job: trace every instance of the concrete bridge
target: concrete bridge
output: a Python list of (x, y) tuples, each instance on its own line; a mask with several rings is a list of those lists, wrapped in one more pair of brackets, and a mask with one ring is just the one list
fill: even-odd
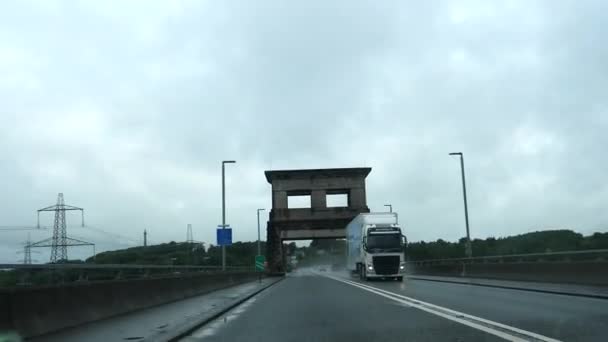
[[(366, 200), (365, 180), (372, 168), (335, 168), (333, 169), (317, 169), (265, 171), (266, 179), (272, 186), (272, 207), (267, 225), (267, 257), (270, 274), (281, 274), (285, 272), (285, 265), (282, 247), (284, 240), (304, 240), (326, 238), (346, 238), (345, 227), (357, 214), (369, 212)], [(310, 196), (310, 208), (289, 208), (289, 198), (294, 196)], [(345, 207), (327, 207), (327, 195), (343, 195), (347, 198)]]
[[(11, 287), (0, 288), (0, 335), (12, 331), (36, 341), (198, 341), (298, 341), (302, 340), (371, 341), (415, 340), (520, 341), (605, 341), (608, 325), (608, 250), (580, 251), (418, 261), (406, 264), (408, 275), (404, 283), (389, 281), (364, 282), (345, 271), (332, 271), (324, 267), (297, 270), (288, 276), (272, 277), (273, 274), (285, 275), (282, 244), (287, 240), (344, 238), (346, 224), (359, 213), (368, 212), (365, 183), (371, 168), (266, 171), (265, 175), (272, 188), (272, 208), (267, 226), (269, 273), (260, 280), (252, 268), (220, 270), (216, 267), (152, 265), (0, 265), (0, 271), (17, 270), (16, 276), (32, 271), (49, 272), (54, 275), (67, 272), (62, 279), (72, 279), (71, 283), (31, 286), (19, 276)], [(113, 278), (94, 282), (78, 275), (82, 272), (112, 272)], [(288, 203), (291, 196), (310, 196), (310, 207), (293, 209)], [(328, 206), (327, 197), (337, 194), (346, 196), (346, 204), (340, 207)]]
[[(23, 284), (0, 290), (0, 333), (14, 331), (34, 341), (117, 341), (121, 340), (172, 341), (226, 340), (271, 341), (299, 340), (303, 336), (316, 340), (376, 340), (388, 341), (409, 337), (415, 340), (434, 340), (455, 339), (478, 341), (505, 339), (513, 341), (537, 340), (542, 341), (574, 340), (579, 341), (604, 341), (608, 314), (607, 250), (598, 250), (470, 259), (454, 259), (419, 261), (408, 265), (410, 273), (404, 282), (385, 281), (365, 282), (344, 272), (316, 269), (303, 269), (284, 277), (265, 277), (260, 281), (254, 272), (236, 269), (228, 271), (189, 266), (97, 265), (0, 265), (1, 269), (14, 269), (53, 272), (86, 270), (90, 274), (94, 271), (114, 271), (115, 280), (83, 281), (45, 286), (28, 286)], [(143, 275), (138, 279), (123, 279), (129, 270)], [(164, 271), (153, 278), (153, 272)]]

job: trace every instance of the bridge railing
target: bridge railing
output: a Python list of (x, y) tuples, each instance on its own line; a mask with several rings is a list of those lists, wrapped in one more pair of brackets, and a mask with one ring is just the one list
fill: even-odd
[(588, 261), (600, 261), (598, 262), (608, 261), (608, 249), (592, 249), (588, 250), (566, 251), (556, 252), (534, 253), (486, 256), (467, 258), (455, 258), (431, 259), (410, 261), (406, 262), (411, 265), (435, 265), (458, 264), (467, 263), (465, 264), (490, 263), (513, 263), (536, 262), (565, 262)]
[(588, 250), (539, 253), (517, 254), (464, 258), (439, 259), (411, 261), (406, 264), (406, 270), (410, 275), (423, 276), (457, 277), (480, 278), (500, 280), (527, 281), (549, 283), (589, 285), (596, 286), (608, 286), (608, 249)]
[(14, 287), (54, 285), (73, 283), (79, 283), (122, 280), (147, 279), (173, 277), (182, 277), (205, 274), (252, 272), (256, 269), (252, 266), (227, 266), (225, 271), (221, 271), (221, 266), (168, 265), (109, 264), (0, 264), (0, 288)]

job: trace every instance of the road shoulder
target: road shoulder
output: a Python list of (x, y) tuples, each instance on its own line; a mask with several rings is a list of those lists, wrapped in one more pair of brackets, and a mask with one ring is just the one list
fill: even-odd
[(139, 341), (167, 341), (176, 339), (219, 315), (279, 281), (282, 278), (263, 278), (261, 282), (255, 281), (242, 284), (182, 300), (127, 314), (82, 325), (32, 339), (32, 341), (68, 342), (77, 341), (103, 342), (124, 340)]
[(430, 276), (424, 275), (408, 275), (407, 279), (423, 280), (428, 281), (443, 282), (467, 285), (491, 287), (527, 291), (548, 293), (555, 294), (604, 299), (608, 299), (608, 287), (575, 285), (571, 284), (560, 284), (502, 280), (478, 278), (458, 277)]

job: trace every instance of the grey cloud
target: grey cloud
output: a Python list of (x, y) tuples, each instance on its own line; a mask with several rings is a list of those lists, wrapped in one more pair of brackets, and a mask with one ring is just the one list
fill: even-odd
[[(136, 242), (145, 227), (160, 241), (184, 239), (186, 223), (194, 223), (197, 237), (213, 242), (213, 229), (220, 219), (219, 163), (223, 159), (238, 159), (228, 170), (228, 214), (238, 239), (250, 240), (255, 237), (255, 207), (269, 207), (269, 187), (262, 176), (265, 169), (370, 166), (374, 168), (368, 179), (368, 202), (375, 211), (390, 201), (406, 223), (411, 239), (458, 239), (464, 231), (458, 161), (446, 155), (453, 150), (465, 151), (473, 236), (518, 234), (532, 229), (566, 227), (582, 231), (605, 230), (608, 218), (603, 207), (608, 195), (603, 179), (608, 165), (603, 148), (606, 144), (606, 85), (605, 6), (602, 2), (547, 4), (524, 1), (505, 4), (478, 2), (387, 3), (309, 2), (288, 5), (280, 2), (191, 2), (114, 3), (58, 2), (53, 5), (4, 4), (0, 16), (0, 72), (11, 77), (0, 78), (0, 127), (1, 176), (10, 195), (0, 199), (6, 224), (29, 224), (36, 208), (53, 203), (56, 193), (63, 190), (68, 202), (85, 207), (91, 223)], [(22, 235), (1, 233), (16, 244)], [(108, 235), (108, 248), (122, 240)], [(92, 232), (90, 238), (105, 240)]]

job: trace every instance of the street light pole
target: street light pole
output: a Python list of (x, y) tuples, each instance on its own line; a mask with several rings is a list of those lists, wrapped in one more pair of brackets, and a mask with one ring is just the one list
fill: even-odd
[(468, 258), (472, 258), (472, 249), (470, 237), (469, 221), (468, 214), (467, 196), (465, 176), (463, 152), (455, 152), (453, 153), (449, 153), (449, 155), (454, 156), (456, 155), (460, 157), (461, 173), (463, 193), (464, 206), (465, 216), (466, 232), (467, 236), (466, 247), (466, 254)]
[[(225, 164), (230, 163), (236, 163), (236, 161), (222, 161), (222, 229), (226, 229), (225, 210)], [(226, 254), (225, 245), (223, 245), (222, 248), (222, 271), (225, 271), (226, 267)]]
[(260, 211), (264, 211), (266, 209), (257, 209), (257, 226), (258, 230), (257, 249), (257, 255), (261, 255), (261, 251), (260, 232)]
[(389, 209), (390, 211), (388, 212), (392, 213), (392, 204), (386, 204), (383, 206), (388, 207), (389, 207)]

